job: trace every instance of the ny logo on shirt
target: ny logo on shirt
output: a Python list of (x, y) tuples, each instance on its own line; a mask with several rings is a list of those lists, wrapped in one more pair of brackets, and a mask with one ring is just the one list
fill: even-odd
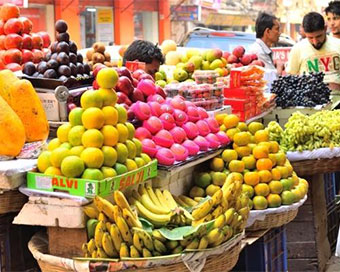
[(337, 54), (331, 54), (333, 55), (328, 55), (318, 56), (308, 59), (307, 60), (307, 66), (308, 72), (329, 72), (340, 71), (340, 56)]

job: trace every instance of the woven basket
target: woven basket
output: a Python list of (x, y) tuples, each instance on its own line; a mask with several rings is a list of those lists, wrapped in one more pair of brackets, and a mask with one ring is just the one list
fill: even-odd
[(337, 157), (329, 159), (307, 160), (292, 162), (291, 163), (295, 172), (296, 172), (298, 176), (309, 176), (317, 174), (329, 173), (338, 171), (340, 167), (340, 157)]
[(21, 193), (17, 190), (13, 190), (9, 191), (6, 191), (1, 194), (0, 195), (0, 214), (5, 214), (7, 213), (20, 211), (23, 206), (27, 201), (28, 200), (27, 196)]
[(290, 222), (291, 221), (295, 218), (298, 212), (298, 209), (293, 209), (295, 210), (291, 210), (284, 212), (267, 214), (264, 220), (257, 220), (250, 226), (245, 229), (248, 231), (254, 231), (258, 230), (274, 228), (279, 227)]

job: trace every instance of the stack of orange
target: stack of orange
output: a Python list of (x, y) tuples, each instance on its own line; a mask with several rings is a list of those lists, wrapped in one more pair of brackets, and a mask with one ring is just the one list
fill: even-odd
[[(253, 209), (262, 209), (279, 207), (281, 205), (289, 205), (302, 199), (306, 194), (308, 190), (308, 183), (304, 179), (300, 179), (293, 170), (293, 168), (287, 159), (285, 153), (281, 151), (278, 143), (274, 141), (269, 141), (269, 133), (260, 122), (253, 122), (248, 125), (239, 121), (238, 116), (231, 114), (230, 115), (223, 114), (215, 116), (220, 125), (221, 130), (225, 132), (233, 142), (233, 148), (224, 150), (219, 161), (222, 160), (226, 164), (222, 170), (225, 174), (236, 173), (243, 179), (243, 191), (248, 193), (253, 202)], [(213, 166), (217, 162), (210, 164)]]

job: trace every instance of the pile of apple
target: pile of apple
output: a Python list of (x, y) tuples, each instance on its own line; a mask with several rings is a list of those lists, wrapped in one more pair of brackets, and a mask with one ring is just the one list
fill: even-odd
[(13, 71), (21, 70), (21, 64), (31, 61), (37, 63), (44, 58), (45, 54), (48, 52), (48, 48), (51, 42), (49, 35), (45, 32), (31, 33), (32, 27), (32, 23), (27, 17), (20, 17), (20, 9), (14, 4), (7, 3), (1, 6), (0, 13), (0, 69), (9, 69)]
[(225, 145), (229, 143), (229, 139), (224, 132), (219, 131), (219, 125), (215, 118), (209, 117), (208, 113), (203, 108), (197, 107), (190, 101), (186, 101), (183, 97), (179, 96), (164, 99), (161, 95), (156, 94), (156, 86), (149, 85), (147, 90), (143, 90), (149, 92), (147, 102), (138, 101), (131, 106), (131, 109), (138, 120), (142, 122), (142, 125), (136, 129), (135, 137), (142, 142), (142, 150), (150, 156), (157, 159), (159, 164), (164, 165), (172, 165), (177, 161), (185, 161), (190, 156), (194, 156), (201, 152), (219, 148), (221, 145)]
[[(163, 89), (159, 86), (155, 86), (154, 80), (151, 75), (147, 74), (144, 70), (139, 69), (131, 73), (126, 67), (121, 67), (117, 68), (114, 68), (117, 72), (119, 76), (115, 89), (118, 99), (117, 103), (123, 105), (128, 111), (128, 117), (131, 122), (134, 118), (133, 110), (130, 110), (131, 105), (137, 101), (146, 102), (150, 94), (149, 90), (154, 90), (155, 88), (155, 93), (158, 94), (164, 98), (166, 98), (166, 95)], [(106, 66), (99, 64), (95, 66), (93, 72), (93, 76), (96, 77), (97, 73)], [(93, 88), (98, 90), (98, 85), (95, 79), (93, 83)]]
[(231, 64), (231, 67), (234, 68), (251, 65), (256, 65), (264, 67), (264, 63), (260, 60), (258, 60), (258, 58), (256, 54), (245, 54), (245, 48), (242, 46), (238, 46), (233, 49), (232, 53), (230, 53), (226, 51), (223, 53), (223, 57), (227, 60), (228, 64)]
[(44, 78), (48, 78), (57, 79), (64, 81), (71, 77), (81, 78), (90, 76), (90, 68), (88, 64), (83, 64), (83, 57), (78, 51), (76, 43), (70, 40), (70, 36), (67, 31), (68, 27), (67, 23), (63, 20), (58, 20), (55, 24), (55, 28), (57, 32), (56, 37), (56, 41), (51, 44), (50, 51), (46, 55), (44, 60), (40, 60), (40, 61), (36, 66), (34, 62), (29, 61), (25, 63), (23, 69), (23, 73), (29, 76)]

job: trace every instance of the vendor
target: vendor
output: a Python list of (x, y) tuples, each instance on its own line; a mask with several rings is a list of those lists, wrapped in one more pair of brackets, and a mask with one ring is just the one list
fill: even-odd
[(250, 46), (249, 52), (257, 55), (258, 59), (262, 61), (265, 65), (265, 68), (268, 69), (275, 70), (279, 74), (281, 74), (283, 65), (277, 70), (276, 66), (273, 59), (273, 52), (270, 48), (279, 41), (280, 33), (280, 24), (278, 20), (275, 16), (265, 13), (260, 13), (257, 18), (255, 27), (256, 33), (256, 39), (255, 43)]
[(338, 1), (333, 1), (328, 4), (328, 7), (325, 8), (325, 12), (327, 19), (327, 25), (331, 32), (331, 35), (336, 38), (340, 39), (340, 2)]
[(154, 77), (155, 73), (159, 70), (160, 65), (164, 63), (164, 58), (162, 53), (159, 47), (148, 41), (140, 40), (136, 40), (131, 43), (124, 53), (123, 61), (123, 65), (125, 65), (126, 61), (137, 61), (145, 63), (145, 71), (149, 74)]
[(306, 37), (307, 38), (302, 40), (293, 46), (290, 52), (288, 60), (288, 64), (286, 69), (287, 73), (295, 75), (299, 74), (317, 72), (324, 72), (325, 74), (324, 80), (332, 91), (333, 108), (340, 102), (340, 40), (333, 37), (327, 36), (326, 32), (327, 28), (323, 16), (316, 12), (311, 12), (304, 16), (302, 24)]

